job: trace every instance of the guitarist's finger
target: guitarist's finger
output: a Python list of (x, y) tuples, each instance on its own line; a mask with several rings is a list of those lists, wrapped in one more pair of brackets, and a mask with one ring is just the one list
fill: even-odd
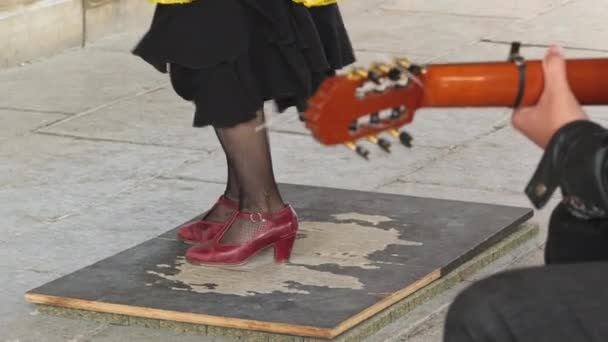
[(542, 63), (545, 87), (547, 91), (560, 91), (569, 90), (569, 86), (567, 78), (567, 73), (566, 62), (559, 47), (555, 46), (551, 46), (546, 53)]
[(551, 134), (551, 130), (545, 121), (543, 121), (542, 109), (537, 106), (529, 107), (522, 108), (514, 112), (512, 116), (512, 123), (514, 128), (539, 147), (543, 148)]
[(511, 118), (511, 122), (514, 127), (515, 128), (520, 131), (524, 130), (530, 120), (530, 117), (533, 116), (534, 107), (521, 107), (513, 112)]
[(530, 117), (534, 115), (533, 112), (538, 105), (547, 100), (547, 96), (552, 92), (557, 91), (564, 91), (564, 86), (568, 87), (566, 75), (566, 66), (559, 47), (555, 46), (551, 46), (547, 51), (542, 62), (542, 66), (544, 78), (544, 88), (538, 103), (534, 106), (517, 108), (512, 115), (512, 123), (514, 127), (521, 131), (525, 126), (529, 125)]
[(547, 52), (543, 61), (543, 71), (545, 83), (545, 88), (539, 100), (538, 106), (545, 108), (543, 121), (544, 120), (558, 128), (570, 121), (578, 119), (585, 119), (586, 115), (582, 109), (570, 86), (567, 75), (567, 64), (559, 49), (553, 45)]

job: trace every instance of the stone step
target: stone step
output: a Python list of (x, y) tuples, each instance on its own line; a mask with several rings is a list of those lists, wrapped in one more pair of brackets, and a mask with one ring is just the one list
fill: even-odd
[(0, 6), (0, 68), (14, 67), (30, 61), (56, 54), (67, 49), (85, 46), (109, 35), (143, 27), (149, 22), (155, 6), (144, 0), (2, 0)]

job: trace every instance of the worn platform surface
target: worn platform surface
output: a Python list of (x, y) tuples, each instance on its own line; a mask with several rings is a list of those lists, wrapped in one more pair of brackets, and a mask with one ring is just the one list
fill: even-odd
[(337, 336), (442, 277), (517, 230), (532, 214), (531, 209), (307, 186), (281, 185), (286, 199), (293, 204), (300, 217), (300, 232), (291, 261), (285, 265), (276, 265), (269, 253), (261, 255), (247, 265), (235, 267), (206, 267), (189, 265), (182, 256), (189, 246), (177, 240), (175, 229), (120, 253), (28, 292), (27, 298), (30, 302), (130, 316), (309, 337), (332, 338)]

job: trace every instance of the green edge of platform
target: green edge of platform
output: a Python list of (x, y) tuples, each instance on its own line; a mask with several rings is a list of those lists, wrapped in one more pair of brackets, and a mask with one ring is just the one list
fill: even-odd
[[(429, 285), (356, 326), (350, 330), (331, 340), (338, 342), (351, 342), (360, 341), (372, 335), (393, 322), (403, 317), (417, 307), (454, 287), (492, 263), (536, 237), (539, 233), (538, 225), (530, 223), (525, 223), (514, 232), (507, 236), (462, 265)], [(184, 333), (197, 333), (209, 336), (214, 336), (265, 342), (309, 342), (328, 341), (323, 339), (283, 335), (238, 329), (159, 320), (81, 310), (37, 304), (37, 309), (42, 313), (60, 317), (87, 320), (116, 325), (163, 329)]]

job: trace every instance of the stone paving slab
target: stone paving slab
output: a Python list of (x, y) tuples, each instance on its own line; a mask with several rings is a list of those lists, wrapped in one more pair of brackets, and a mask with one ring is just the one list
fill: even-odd
[(493, 134), (483, 137), (461, 149), (456, 150), (440, 160), (413, 174), (400, 178), (401, 181), (429, 184), (437, 184), (512, 193), (521, 194), (541, 157), (541, 150), (532, 148), (527, 140), (520, 135), (513, 133), (510, 126), (500, 130)]
[[(553, 44), (549, 41), (541, 46), (537, 46), (521, 37), (514, 36), (503, 41), (499, 40), (495, 42), (491, 40), (476, 42), (460, 50), (456, 51), (444, 56), (440, 56), (432, 60), (431, 63), (459, 63), (497, 61), (506, 61), (510, 50), (510, 43), (513, 41), (519, 41), (523, 42), (520, 52), (527, 60), (537, 60), (542, 59), (548, 47)], [(608, 57), (608, 52), (583, 49), (567, 48), (562, 48), (564, 55), (568, 58), (603, 58)]]
[(608, 11), (603, 0), (570, 0), (548, 12), (541, 13), (531, 20), (520, 22), (493, 34), (489, 33), (486, 37), (498, 40), (520, 40), (525, 43), (546, 44), (558, 44), (565, 47), (572, 47), (608, 51), (608, 29), (606, 22)]
[[(130, 182), (156, 177), (164, 171), (179, 167), (183, 163), (196, 160), (196, 156), (186, 152), (176, 151), (172, 149), (151, 147), (132, 144), (118, 144), (110, 142), (98, 142), (54, 137), (42, 135), (34, 135), (24, 139), (14, 139), (0, 146), (0, 160), (10, 160), (9, 172), (0, 174), (0, 190), (39, 189), (46, 187), (64, 190), (72, 189), (68, 194), (80, 192), (84, 190), (96, 190), (84, 195), (92, 195), (122, 190)], [(114, 189), (99, 186), (103, 183), (110, 184)], [(93, 188), (85, 189), (88, 185)]]
[[(391, 181), (400, 175), (413, 171), (422, 167), (431, 160), (438, 158), (444, 153), (440, 149), (421, 147), (411, 150), (399, 145), (394, 146), (392, 154), (387, 154), (376, 146), (366, 145), (372, 153), (369, 161), (365, 160), (344, 147), (327, 147), (316, 144), (310, 136), (304, 136), (281, 134), (273, 134), (271, 137), (275, 176), (278, 181), (288, 183), (337, 187), (342, 188), (368, 190)], [(197, 162), (186, 165), (176, 170), (170, 175), (179, 178), (219, 182), (225, 182), (226, 173), (224, 153), (218, 151)], [(321, 174), (318, 170), (324, 170)]]
[[(0, 300), (3, 304), (0, 312), (13, 313), (0, 319), (0, 327), (4, 324), (16, 324), (14, 314), (18, 313), (29, 320), (34, 319), (27, 314), (34, 309), (23, 300), (24, 289), (35, 287), (95, 262), (164, 232), (167, 226), (176, 226), (186, 221), (211, 205), (223, 190), (223, 186), (215, 184), (204, 184), (158, 178), (125, 189), (120, 193), (88, 199), (92, 201), (86, 209), (86, 214), (81, 214), (79, 203), (72, 203), (72, 207), (66, 205), (68, 212), (77, 213), (54, 221), (45, 221), (31, 220), (27, 222), (20, 220), (15, 224), (2, 225), (3, 234), (0, 243), (0, 273), (2, 277), (3, 289), (0, 293)], [(3, 216), (9, 215), (26, 217), (29, 213), (21, 211), (26, 198), (10, 196), (12, 192), (2, 192), (1, 204), (10, 203), (11, 197), (16, 205), (7, 208)], [(72, 195), (54, 193), (48, 195), (49, 203), (66, 198), (72, 198)], [(10, 327), (6, 330), (0, 329), (0, 340), (4, 340), (4, 334), (12, 331)], [(111, 185), (111, 181), (98, 184), (102, 188)], [(24, 194), (20, 191), (14, 191), (13, 195)], [(35, 201), (29, 206), (36, 206)]]
[(409, 55), (438, 56), (447, 54), (454, 50), (458, 50), (465, 44), (470, 44), (476, 42), (512, 22), (512, 19), (455, 16), (433, 13), (415, 13), (397, 10), (384, 10), (367, 13), (365, 20), (349, 27), (349, 31), (352, 35), (354, 43), (357, 49), (365, 51), (390, 53), (394, 55)]
[[(214, 132), (209, 128), (198, 129), (191, 127), (192, 113), (192, 106), (178, 99), (171, 89), (165, 88), (155, 92), (121, 102), (82, 116), (75, 117), (38, 131), (55, 135), (63, 135), (85, 139), (132, 143), (166, 147), (183, 150), (180, 155), (190, 155), (191, 163), (177, 168), (167, 176), (218, 182), (225, 182), (226, 172), (225, 159)], [(412, 171), (421, 167), (428, 161), (441, 155), (440, 145), (427, 140), (429, 147), (423, 145), (411, 150), (399, 144), (394, 146), (394, 153), (388, 154), (370, 144), (366, 145), (373, 154), (369, 163), (344, 147), (329, 147), (318, 144), (310, 135), (303, 132), (299, 135), (274, 132), (271, 136), (271, 140), (277, 178), (284, 182), (292, 182), (300, 184), (334, 185), (347, 186), (356, 180), (358, 185), (368, 188), (387, 182), (407, 171)], [(480, 119), (475, 124), (456, 125), (453, 136), (457, 144), (461, 139), (472, 138), (475, 132), (483, 132), (484, 123), (495, 120), (496, 116), (491, 114), (480, 115)], [(303, 124), (296, 119), (291, 121), (293, 126), (303, 129)], [(321, 175), (310, 170), (335, 170)], [(280, 114), (279, 120), (289, 115), (295, 118), (295, 113)], [(460, 138), (458, 132), (468, 132)], [(428, 136), (433, 136), (433, 132), (428, 132)], [(380, 167), (384, 172), (377, 172)]]
[(539, 13), (547, 12), (557, 7), (562, 3), (568, 2), (568, 0), (516, 0), (500, 2), (490, 1), (466, 0), (445, 0), (440, 2), (436, 2), (421, 0), (390, 0), (380, 6), (384, 9), (405, 11), (408, 12), (426, 12), (434, 14), (443, 15), (469, 17), (482, 17), (512, 19), (531, 19)]
[(20, 68), (15, 68), (3, 71), (0, 84), (0, 108), (55, 112), (70, 114), (76, 114), (102, 106), (115, 101), (149, 91), (168, 83), (167, 79), (139, 59), (131, 55), (95, 50), (72, 50), (41, 63), (30, 64)]
[(150, 23), (148, 23), (140, 27), (126, 32), (110, 35), (105, 38), (89, 44), (88, 49), (93, 50), (99, 50), (111, 52), (118, 52), (128, 54), (130, 54), (133, 49), (143, 36), (150, 25)]
[(28, 112), (0, 109), (0, 146), (4, 143), (8, 143), (8, 140), (22, 138), (27, 135), (31, 131), (65, 118), (67, 115), (50, 113)]
[(153, 146), (161, 146), (197, 150), (201, 153), (221, 148), (211, 127), (200, 129), (191, 127), (195, 108), (191, 103), (181, 100), (170, 87), (166, 86), (159, 89), (136, 97), (132, 97), (86, 114), (78, 116), (39, 130), (39, 132), (75, 137), (93, 140), (102, 140), (131, 143)]
[[(4, 247), (0, 252), (1, 259), (0, 266), (41, 273), (63, 273), (93, 262), (104, 256), (113, 254), (155, 234), (160, 234), (166, 226), (178, 226), (211, 205), (221, 192), (223, 187), (215, 184), (202, 185), (165, 180), (158, 181), (127, 189), (120, 193), (98, 198), (90, 205), (84, 208), (74, 205), (70, 214), (54, 221), (18, 221), (16, 225), (3, 225), (3, 235), (1, 243)], [(54, 241), (47, 244), (41, 250), (41, 241)], [(18, 203), (26, 203), (22, 198), (16, 197)], [(59, 194), (54, 194), (54, 198), (60, 198)], [(7, 196), (1, 200), (6, 203)]]

